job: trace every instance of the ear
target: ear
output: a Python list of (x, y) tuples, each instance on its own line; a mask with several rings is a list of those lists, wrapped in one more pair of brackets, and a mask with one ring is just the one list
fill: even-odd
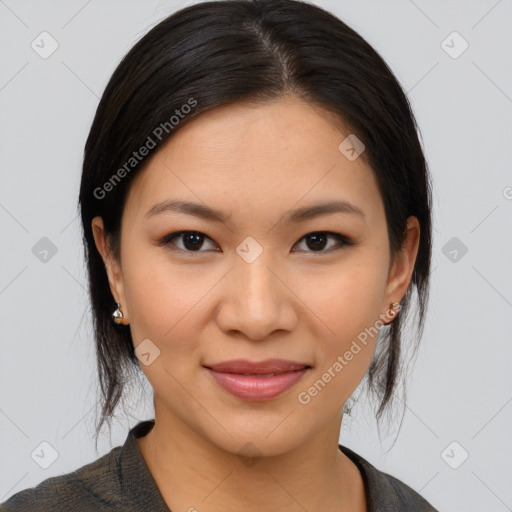
[[(111, 292), (116, 302), (120, 304), (123, 314), (123, 318), (120, 323), (127, 325), (129, 322), (128, 310), (124, 290), (124, 281), (120, 263), (114, 256), (110, 248), (108, 236), (106, 235), (102, 218), (98, 216), (93, 218), (92, 223), (92, 230), (96, 246), (104, 262)], [(116, 306), (112, 304), (112, 309), (113, 312)]]
[(385, 301), (383, 305), (384, 313), (389, 319), (390, 313), (390, 303), (400, 302), (406, 293), (411, 281), (419, 246), (420, 234), (420, 226), (417, 218), (411, 215), (407, 220), (407, 233), (403, 246), (396, 254), (391, 266), (386, 287)]

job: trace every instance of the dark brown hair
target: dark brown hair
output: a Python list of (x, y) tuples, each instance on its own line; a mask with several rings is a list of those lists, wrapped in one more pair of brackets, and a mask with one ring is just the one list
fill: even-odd
[[(120, 225), (125, 199), (131, 182), (158, 147), (184, 125), (202, 113), (218, 106), (241, 101), (259, 102), (293, 94), (335, 113), (366, 146), (363, 155), (375, 173), (384, 204), (392, 255), (403, 246), (408, 216), (417, 216), (421, 230), (419, 248), (410, 286), (401, 303), (401, 311), (390, 326), (382, 329), (379, 347), (367, 375), (368, 386), (378, 398), (377, 417), (381, 415), (392, 398), (400, 375), (403, 322), (408, 310), (413, 291), (417, 293), (417, 337), (410, 342), (416, 347), (421, 337), (428, 300), (431, 251), (431, 187), (427, 165), (418, 136), (416, 121), (402, 88), (382, 58), (361, 36), (332, 14), (312, 4), (295, 0), (225, 0), (199, 3), (176, 12), (159, 23), (137, 42), (122, 60), (112, 75), (100, 100), (86, 144), (79, 200), (88, 273), (101, 395), (101, 415), (96, 431), (97, 435), (105, 421), (109, 423), (130, 374), (140, 370), (128, 327), (115, 325), (110, 317), (115, 306), (102, 259), (95, 246), (91, 225), (94, 216), (101, 216), (115, 256), (120, 259)], [(130, 160), (137, 149), (155, 145), (137, 162)], [(187, 114), (183, 115), (183, 105), (192, 105)]]

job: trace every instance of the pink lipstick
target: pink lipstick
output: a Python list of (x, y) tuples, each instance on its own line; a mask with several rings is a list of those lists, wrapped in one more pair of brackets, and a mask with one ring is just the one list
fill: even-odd
[(238, 398), (249, 401), (264, 401), (272, 399), (280, 395), (297, 383), (307, 371), (312, 367), (308, 364), (279, 359), (272, 359), (259, 362), (253, 362), (245, 360), (235, 360), (209, 365), (204, 365), (218, 384), (229, 393)]

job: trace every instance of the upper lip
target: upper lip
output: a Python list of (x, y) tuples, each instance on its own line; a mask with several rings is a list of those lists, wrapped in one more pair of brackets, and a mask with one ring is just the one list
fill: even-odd
[(258, 362), (254, 362), (246, 360), (237, 359), (210, 365), (204, 365), (205, 367), (218, 372), (241, 374), (277, 374), (291, 371), (295, 371), (310, 367), (309, 364), (280, 359), (270, 359)]

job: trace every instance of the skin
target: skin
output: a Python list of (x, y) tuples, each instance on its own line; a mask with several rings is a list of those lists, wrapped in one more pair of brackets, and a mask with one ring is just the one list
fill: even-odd
[[(155, 393), (155, 428), (137, 442), (167, 505), (174, 511), (214, 512), (280, 510), (366, 511), (364, 484), (357, 468), (338, 448), (343, 405), (365, 375), (376, 348), (377, 336), (369, 337), (366, 346), (306, 405), (299, 403), (298, 393), (309, 389), (348, 349), (359, 334), (389, 313), (391, 303), (401, 301), (410, 283), (419, 242), (418, 219), (409, 217), (406, 244), (392, 259), (383, 204), (374, 174), (362, 156), (350, 162), (337, 147), (351, 132), (331, 113), (291, 96), (256, 105), (240, 104), (218, 107), (188, 122), (158, 150), (131, 185), (122, 217), (120, 262), (111, 256), (100, 216), (92, 220), (95, 241), (105, 263), (113, 296), (120, 305), (136, 346), (148, 337), (161, 353), (149, 366), (140, 364)], [(312, 367), (296, 385), (278, 397), (264, 402), (249, 402), (234, 397), (218, 386), (203, 366), (236, 358), (258, 361), (274, 357), (309, 363)], [(220, 223), (170, 211), (144, 218), (151, 206), (168, 199), (188, 200), (222, 210), (230, 219)], [(333, 213), (294, 224), (285, 221), (286, 214), (292, 209), (341, 198), (361, 208), (365, 217), (350, 213)], [(179, 237), (165, 246), (155, 245), (163, 236), (183, 230), (197, 231), (205, 235), (195, 252), (189, 238)], [(235, 250), (248, 237), (254, 238), (264, 251), (249, 264)], [(347, 246), (331, 237), (318, 249), (307, 235), (321, 231), (340, 232), (355, 243)], [(251, 465), (242, 458), (258, 455)]]

